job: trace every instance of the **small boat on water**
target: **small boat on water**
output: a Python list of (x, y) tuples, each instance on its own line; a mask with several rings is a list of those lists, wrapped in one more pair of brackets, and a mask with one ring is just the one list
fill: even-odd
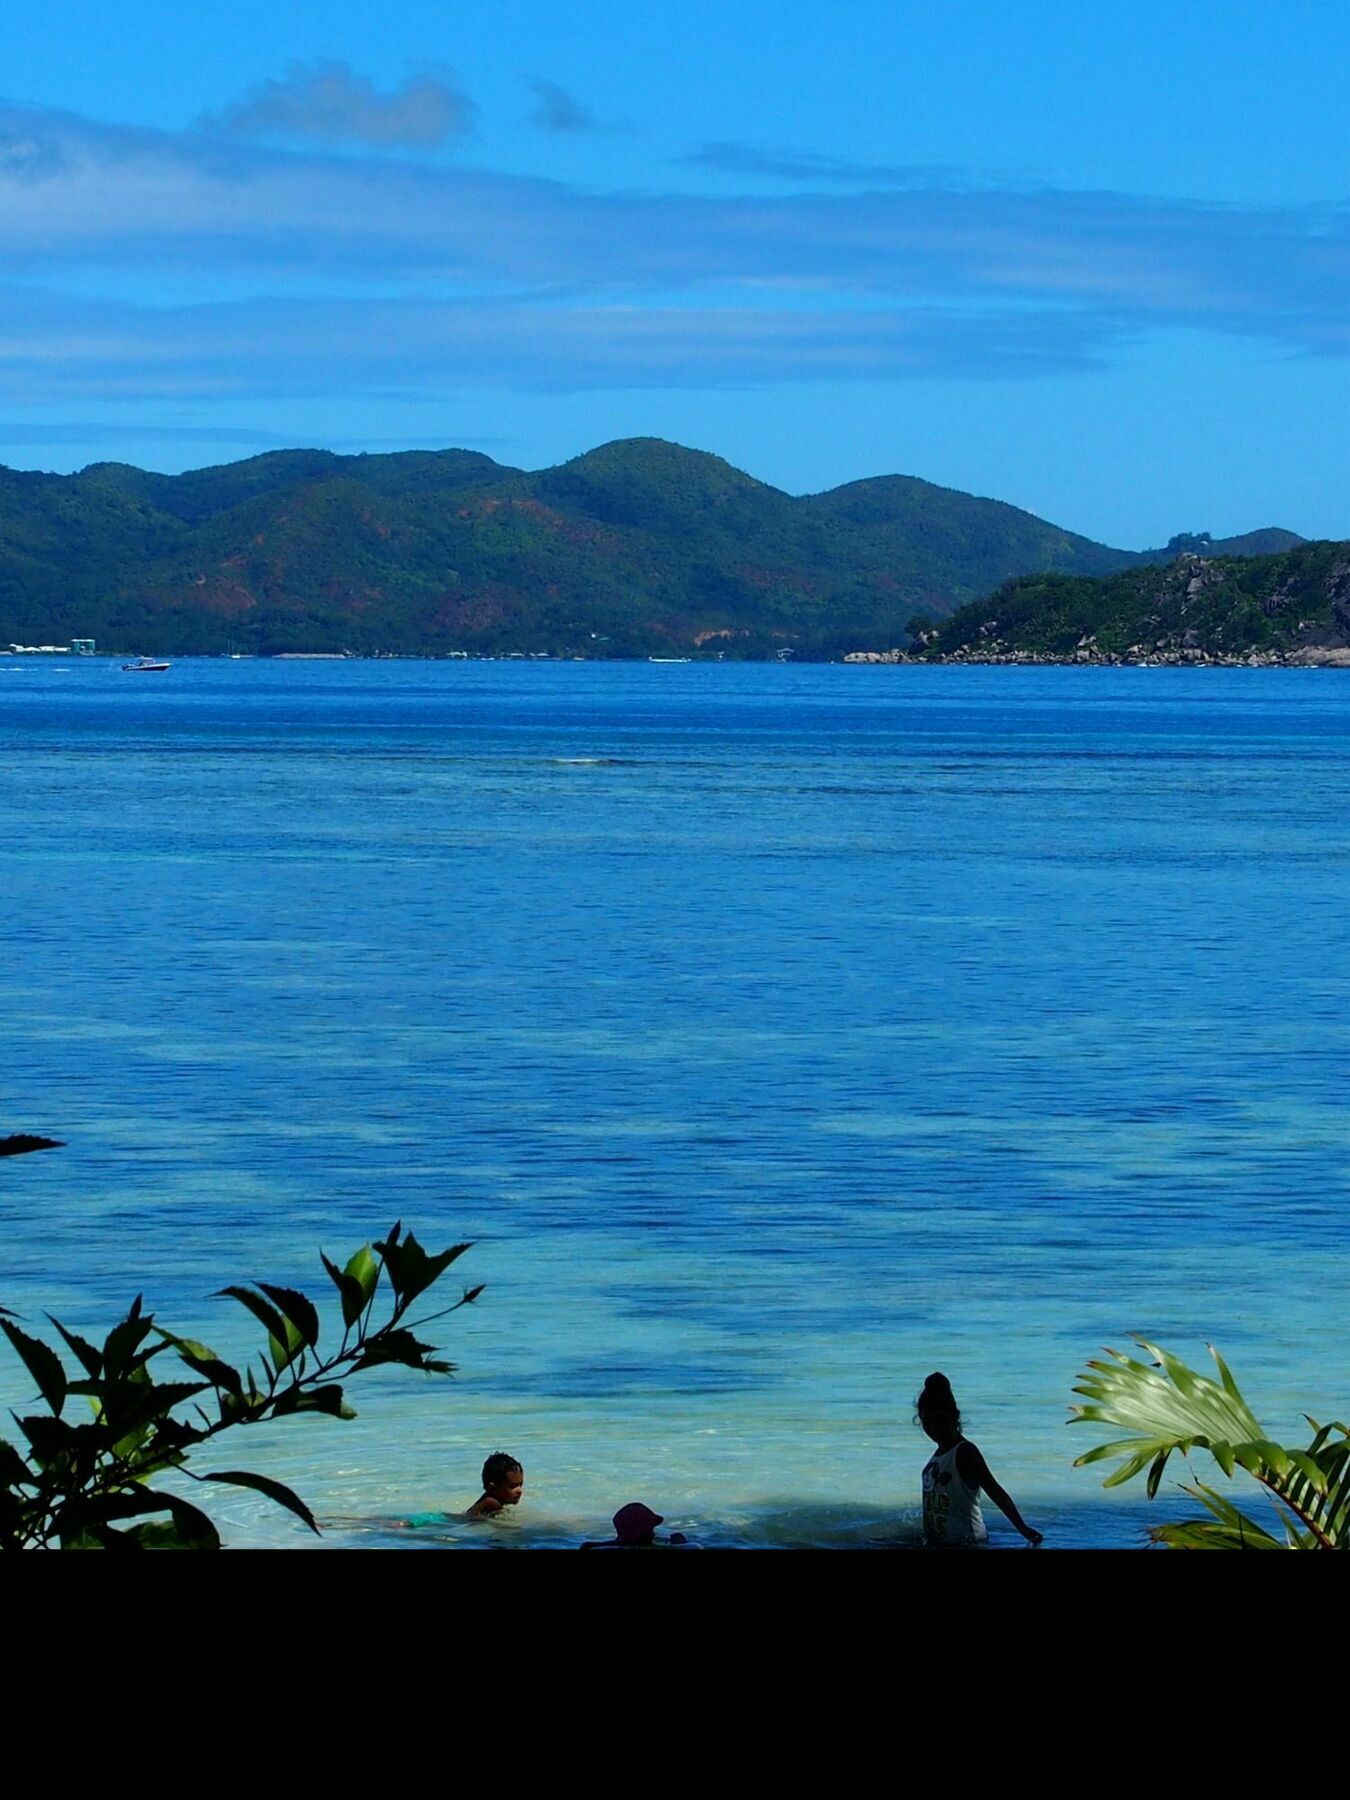
[(121, 672), (164, 672), (169, 670), (171, 666), (169, 662), (142, 656), (133, 662), (122, 665)]
[(692, 659), (686, 656), (677, 656), (665, 657), (651, 655), (647, 660), (651, 663), (689, 663)]

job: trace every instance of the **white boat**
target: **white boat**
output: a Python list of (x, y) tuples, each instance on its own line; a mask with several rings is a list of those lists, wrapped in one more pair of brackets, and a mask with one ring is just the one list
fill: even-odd
[(647, 660), (651, 663), (689, 663), (692, 659), (688, 657), (671, 657), (649, 656)]
[(171, 666), (169, 662), (141, 656), (134, 662), (122, 665), (122, 672), (164, 672), (169, 670)]

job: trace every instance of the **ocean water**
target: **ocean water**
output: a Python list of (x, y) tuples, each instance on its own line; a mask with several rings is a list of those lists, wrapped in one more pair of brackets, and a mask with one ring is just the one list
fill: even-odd
[[(127, 678), (106, 661), (0, 659), (1, 1128), (49, 1131), (69, 1147), (0, 1166), (5, 1304), (93, 1331), (139, 1290), (163, 1321), (231, 1353), (253, 1342), (249, 1320), (215, 1288), (256, 1276), (324, 1293), (318, 1250), (343, 1257), (399, 1219), (429, 1245), (475, 1240), (455, 1274), (487, 1286), (480, 1302), (433, 1328), (459, 1374), (358, 1378), (356, 1422), (298, 1420), (232, 1444), (225, 1460), (291, 1481), (330, 1525), (324, 1543), (425, 1547), (576, 1543), (634, 1498), (710, 1544), (913, 1544), (925, 1441), (912, 1422), (912, 1398), (930, 1368), (948, 1372), (991, 1467), (1054, 1546), (1137, 1544), (1166, 1506), (1070, 1466), (1093, 1439), (1065, 1417), (1084, 1360), (1140, 1331), (1198, 1363), (1216, 1342), (1273, 1434), (1350, 1410), (1345, 972), (1350, 931), (1350, 678), (1326, 671), (491, 663), (178, 661), (166, 676)], [(403, 1514), (464, 1507), (485, 1452), (502, 1446), (526, 1464), (526, 1502), (508, 1526), (392, 1528)], [(215, 1510), (236, 1545), (313, 1541), (264, 1501), (223, 1491)], [(6, 1352), (0, 1402), (23, 1408), (32, 1384)], [(995, 1544), (1020, 1542), (990, 1509)]]

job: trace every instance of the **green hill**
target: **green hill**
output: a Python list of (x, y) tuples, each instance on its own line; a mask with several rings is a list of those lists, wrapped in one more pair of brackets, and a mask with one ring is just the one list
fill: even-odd
[(349, 649), (357, 653), (546, 652), (555, 655), (715, 654), (762, 657), (786, 647), (805, 659), (904, 643), (913, 616), (941, 617), (1015, 576), (1044, 569), (1094, 575), (1176, 552), (1121, 552), (1065, 531), (1012, 507), (897, 475), (853, 483), (822, 495), (790, 497), (710, 455), (651, 438), (611, 442), (558, 467), (530, 473), (464, 450), (352, 456), (295, 449), (172, 477), (105, 463), (68, 477), (0, 470), (0, 644), (94, 637), (103, 649), (174, 654)]
[(1350, 661), (1350, 542), (1311, 542), (1270, 555), (1251, 557), (1184, 555), (1166, 566), (1143, 566), (1095, 580), (1043, 573), (1011, 580), (988, 599), (964, 607), (925, 635), (923, 655), (936, 660)]

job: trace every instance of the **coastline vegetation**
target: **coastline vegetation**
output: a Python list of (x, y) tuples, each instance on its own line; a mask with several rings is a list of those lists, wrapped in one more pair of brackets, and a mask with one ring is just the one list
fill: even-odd
[[(410, 1321), (408, 1313), (469, 1247), (462, 1243), (431, 1255), (397, 1222), (384, 1240), (360, 1248), (341, 1269), (324, 1255), (323, 1266), (337, 1291), (341, 1324), (322, 1351), (320, 1311), (303, 1292), (263, 1281), (219, 1290), (242, 1305), (267, 1333), (256, 1370), (232, 1366), (202, 1342), (177, 1335), (143, 1311), (140, 1296), (99, 1345), (47, 1317), (73, 1361), (73, 1369), (49, 1343), (21, 1329), (14, 1312), (0, 1306), (0, 1328), (30, 1375), (47, 1410), (14, 1417), (26, 1449), (0, 1439), (0, 1549), (217, 1549), (221, 1540), (214, 1522), (186, 1492), (213, 1483), (254, 1490), (298, 1516), (316, 1535), (320, 1529), (308, 1506), (292, 1489), (273, 1478), (233, 1467), (202, 1472), (189, 1461), (227, 1431), (308, 1413), (344, 1420), (355, 1418), (342, 1382), (367, 1369), (397, 1365), (441, 1376), (454, 1370), (415, 1332), (476, 1299), (482, 1288), (468, 1288), (450, 1305)], [(178, 1379), (159, 1380), (159, 1358), (166, 1354)], [(383, 1280), (390, 1302), (386, 1318), (375, 1320)], [(149, 1485), (162, 1477), (174, 1481), (171, 1487)]]
[(1301, 543), (1276, 554), (1245, 558), (1187, 551), (1166, 567), (1137, 568), (1091, 580), (1057, 572), (1029, 575), (1010, 581), (987, 599), (961, 608), (947, 621), (930, 622), (922, 634), (920, 658), (933, 661), (1164, 662), (1350, 662), (1350, 542)]
[(1200, 1374), (1163, 1349), (1137, 1337), (1149, 1363), (1108, 1348), (1109, 1361), (1090, 1361), (1074, 1389), (1088, 1404), (1073, 1407), (1070, 1423), (1106, 1424), (1124, 1428), (1126, 1435), (1099, 1445), (1076, 1459), (1076, 1468), (1115, 1458), (1120, 1464), (1103, 1485), (1115, 1488), (1147, 1470), (1147, 1493), (1153, 1499), (1172, 1455), (1188, 1457), (1193, 1450), (1205, 1450), (1226, 1479), (1241, 1469), (1264, 1490), (1275, 1511), (1279, 1537), (1245, 1513), (1212, 1484), (1196, 1479), (1181, 1486), (1210, 1512), (1208, 1519), (1166, 1523), (1150, 1528), (1153, 1542), (1173, 1548), (1207, 1550), (1350, 1549), (1350, 1426), (1307, 1419), (1313, 1434), (1306, 1446), (1291, 1449), (1271, 1439), (1256, 1420), (1221, 1355), (1211, 1346), (1220, 1381)]

